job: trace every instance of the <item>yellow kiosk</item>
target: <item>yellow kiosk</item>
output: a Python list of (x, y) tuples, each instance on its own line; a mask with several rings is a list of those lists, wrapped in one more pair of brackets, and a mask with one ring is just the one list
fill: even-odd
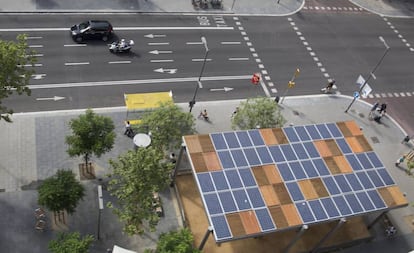
[(135, 125), (140, 123), (140, 118), (142, 117), (143, 113), (149, 110), (159, 107), (160, 103), (173, 102), (172, 91), (164, 92), (144, 93), (128, 94), (124, 94), (125, 103), (127, 110), (126, 121), (129, 121), (131, 125)]

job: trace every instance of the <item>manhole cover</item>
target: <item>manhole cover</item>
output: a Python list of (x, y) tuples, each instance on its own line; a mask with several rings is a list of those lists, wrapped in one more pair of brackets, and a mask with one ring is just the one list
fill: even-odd
[(379, 139), (376, 137), (371, 137), (372, 142), (376, 144), (379, 143)]
[(365, 115), (362, 113), (357, 114), (360, 116), (358, 117), (365, 118)]
[(294, 115), (298, 116), (300, 113), (298, 111), (294, 110), (293, 113)]

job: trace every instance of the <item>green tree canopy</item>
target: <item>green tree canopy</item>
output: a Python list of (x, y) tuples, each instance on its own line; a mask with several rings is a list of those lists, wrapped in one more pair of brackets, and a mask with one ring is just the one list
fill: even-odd
[(173, 103), (162, 103), (159, 107), (144, 114), (141, 120), (140, 126), (147, 127), (151, 134), (152, 144), (150, 145), (165, 151), (171, 148), (179, 148), (182, 142), (182, 136), (185, 135), (194, 133), (195, 129), (195, 120), (193, 116), (187, 112), (183, 112), (180, 107), (179, 107)]
[(158, 253), (197, 253), (201, 251), (193, 247), (193, 241), (194, 239), (192, 233), (186, 228), (177, 231), (173, 231), (166, 233), (161, 234), (158, 241), (156, 251)]
[(66, 136), (66, 142), (69, 146), (67, 151), (70, 156), (83, 156), (86, 164), (88, 164), (89, 158), (92, 154), (99, 157), (106, 152), (110, 151), (113, 147), (115, 139), (114, 124), (111, 118), (95, 114), (90, 108), (84, 114), (70, 121), (70, 127), (74, 135)]
[(38, 188), (38, 203), (43, 206), (52, 211), (57, 212), (65, 210), (69, 213), (74, 213), (75, 209), (79, 202), (85, 195), (83, 185), (81, 185), (79, 181), (76, 180), (75, 175), (72, 171), (62, 170), (58, 170), (55, 175), (44, 180)]
[(91, 244), (94, 240), (92, 235), (87, 235), (82, 238), (79, 232), (75, 232), (71, 233), (58, 233), (57, 238), (49, 242), (48, 247), (49, 251), (53, 253), (87, 253)]
[(27, 86), (31, 77), (34, 72), (32, 68), (28, 69), (24, 66), (32, 65), (36, 62), (36, 58), (34, 55), (34, 51), (29, 51), (26, 40), (27, 36), (22, 34), (17, 36), (17, 42), (0, 40), (0, 119), (3, 119), (11, 123), (10, 115), (14, 111), (1, 104), (3, 100), (11, 95), (15, 92), (20, 95), (24, 93), (30, 96), (30, 91)]
[(265, 97), (259, 97), (255, 98), (250, 98), (245, 101), (241, 102), (236, 112), (232, 118), (232, 129), (239, 129), (243, 130), (259, 128), (269, 128), (282, 127), (286, 121), (281, 114), (280, 109), (278, 105), (273, 99)]
[(148, 221), (149, 226), (151, 231), (155, 231), (155, 227), (158, 223), (159, 217), (155, 210), (153, 203), (154, 199), (153, 193), (164, 190), (170, 184), (170, 176), (173, 165), (163, 159), (163, 152), (158, 149), (151, 147), (146, 148), (140, 148), (136, 151), (131, 150), (124, 154), (118, 157), (117, 161), (110, 160), (110, 165), (113, 171), (111, 175), (112, 179), (109, 183), (108, 189), (113, 196), (117, 197), (117, 203), (108, 205), (114, 208), (115, 215), (116, 213), (121, 221), (125, 222), (124, 230), (127, 234), (131, 235), (143, 233), (144, 229), (143, 224), (143, 220)]

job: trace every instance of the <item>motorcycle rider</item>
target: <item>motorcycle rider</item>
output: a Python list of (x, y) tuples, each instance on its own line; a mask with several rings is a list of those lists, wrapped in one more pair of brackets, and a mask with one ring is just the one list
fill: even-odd
[(125, 39), (121, 39), (121, 41), (119, 45), (120, 50), (121, 49), (125, 47), (126, 47), (126, 43)]

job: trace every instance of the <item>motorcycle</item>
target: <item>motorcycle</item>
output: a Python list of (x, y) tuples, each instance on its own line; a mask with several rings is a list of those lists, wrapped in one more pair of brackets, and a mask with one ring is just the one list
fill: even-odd
[(134, 44), (134, 41), (132, 40), (127, 41), (124, 39), (120, 40), (122, 41), (117, 41), (110, 44), (109, 47), (109, 51), (112, 53), (126, 53), (130, 52), (131, 49)]

